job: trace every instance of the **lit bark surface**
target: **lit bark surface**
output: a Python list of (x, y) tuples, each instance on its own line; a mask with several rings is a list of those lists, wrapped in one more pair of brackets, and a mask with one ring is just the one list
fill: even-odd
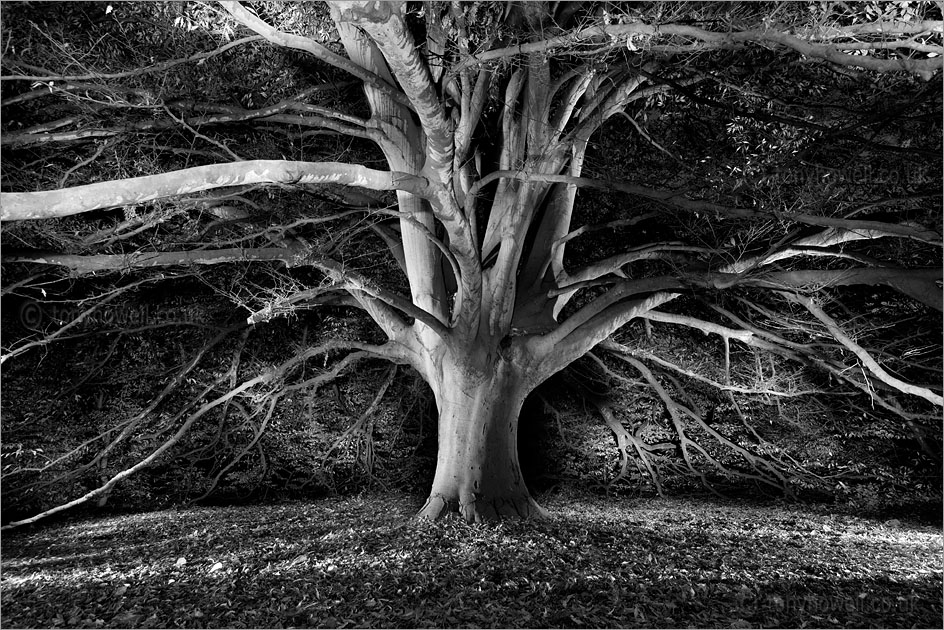
[(456, 511), (465, 521), (474, 522), (504, 518), (544, 518), (546, 512), (532, 499), (522, 476), (518, 458), (517, 439), (518, 416), (527, 393), (525, 382), (515, 368), (506, 360), (499, 358), (491, 364), (476, 368), (463, 364), (442, 366), (442, 379), (436, 387), (439, 416), (439, 447), (435, 475), (430, 496), (418, 515), (433, 520)]

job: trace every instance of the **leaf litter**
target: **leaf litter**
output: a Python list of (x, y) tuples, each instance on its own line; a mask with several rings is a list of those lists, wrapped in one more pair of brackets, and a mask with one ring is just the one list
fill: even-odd
[(940, 627), (942, 601), (941, 528), (900, 520), (893, 524), (797, 506), (745, 504), (705, 498), (613, 499), (589, 496), (546, 499), (554, 520), (476, 525), (449, 519), (427, 525), (409, 520), (421, 502), (406, 494), (375, 495), (267, 505), (181, 509), (64, 523), (9, 533), (3, 537), (2, 627), (158, 628), (421, 627)]

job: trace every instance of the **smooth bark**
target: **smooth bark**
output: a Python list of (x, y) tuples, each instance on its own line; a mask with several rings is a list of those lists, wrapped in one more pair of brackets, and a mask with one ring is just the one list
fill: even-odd
[(434, 520), (456, 511), (465, 521), (474, 522), (504, 518), (543, 518), (547, 514), (532, 498), (524, 481), (518, 459), (517, 442), (518, 417), (529, 388), (529, 381), (523, 372), (508, 359), (500, 355), (485, 355), (471, 350), (457, 361), (446, 356), (440, 364), (438, 378), (433, 385), (439, 412), (439, 443), (436, 471), (430, 495), (418, 516)]
[(230, 186), (265, 183), (280, 184), (341, 184), (377, 190), (407, 190), (418, 192), (425, 188), (426, 180), (409, 174), (371, 169), (359, 165), (331, 162), (304, 162), (280, 160), (254, 160), (224, 164), (216, 164), (127, 179), (101, 182), (57, 190), (22, 193), (0, 193), (0, 220), (31, 220), (64, 217), (100, 209), (129, 205), (196, 192)]

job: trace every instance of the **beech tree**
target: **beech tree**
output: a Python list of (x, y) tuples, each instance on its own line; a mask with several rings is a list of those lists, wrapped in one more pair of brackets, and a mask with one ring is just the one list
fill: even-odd
[[(636, 382), (662, 401), (685, 463), (699, 458), (727, 471), (686, 429), (686, 421), (742, 458), (741, 474), (781, 487), (786, 464), (746, 450), (717, 432), (677, 379), (693, 379), (726, 393), (796, 396), (797, 379), (772, 383), (761, 366), (746, 376), (731, 367), (738, 347), (824, 375), (820, 392), (848, 392), (898, 419), (927, 444), (943, 405), (939, 346), (941, 301), (939, 177), (942, 22), (939, 7), (928, 3), (749, 3), (715, 4), (559, 2), (328, 2), (327, 10), (299, 4), (227, 2), (163, 7), (152, 10), (175, 15), (173, 44), (191, 32), (223, 44), (143, 63), (137, 54), (68, 50), (46, 26), (22, 27), (4, 53), (3, 93), (4, 119), (5, 170), (0, 212), (6, 234), (4, 267), (30, 270), (4, 291), (24, 290), (45, 273), (157, 282), (165, 275), (209, 265), (267, 265), (284, 280), (244, 316), (251, 327), (304, 308), (341, 307), (361, 310), (384, 336), (383, 343), (337, 339), (306, 347), (270, 371), (206, 398), (177, 416), (172, 438), (100, 487), (47, 513), (93, 499), (160, 456), (200, 418), (261, 387), (268, 393), (260, 413), (267, 419), (285, 391), (319, 387), (364, 358), (382, 359), (411, 368), (430, 386), (438, 412), (438, 458), (429, 498), (418, 515), (432, 519), (457, 510), (468, 521), (543, 516), (522, 478), (517, 449), (518, 414), (531, 391), (579, 359), (590, 360), (617, 382)], [(697, 330), (722, 341), (721, 372), (713, 373), (647, 352), (622, 332), (636, 322)], [(211, 68), (251, 48), (282, 69), (254, 92), (252, 74), (193, 84), (173, 73)], [(627, 459), (634, 458), (654, 476), (660, 453), (626, 426), (618, 408), (602, 399), (597, 406)], [(210, 215), (221, 229), (173, 239), (155, 236), (182, 217)], [(899, 164), (925, 178), (890, 195), (874, 168)], [(4, 361), (54, 340), (61, 330), (4, 347)], [(103, 4), (102, 19), (133, 24), (140, 7)], [(357, 262), (367, 238), (384, 247), (385, 266)], [(903, 317), (917, 321), (914, 335), (891, 340), (881, 332)], [(288, 383), (293, 370), (323, 356), (324, 368), (314, 378)], [(270, 144), (261, 156), (246, 153), (259, 144), (233, 142), (238, 133), (264, 134)], [(107, 159), (115, 159), (114, 176), (72, 186)], [(68, 154), (72, 166), (42, 174), (52, 152)], [(307, 201), (280, 207), (272, 191), (297, 192)], [(25, 231), (32, 224), (69, 237), (45, 240)], [(50, 41), (60, 54), (47, 62), (30, 56)], [(130, 436), (146, 415), (128, 420), (118, 438)], [(847, 177), (856, 164), (867, 171), (855, 184)], [(167, 386), (178, 385), (195, 363), (188, 363)], [(832, 171), (809, 174), (825, 161)]]

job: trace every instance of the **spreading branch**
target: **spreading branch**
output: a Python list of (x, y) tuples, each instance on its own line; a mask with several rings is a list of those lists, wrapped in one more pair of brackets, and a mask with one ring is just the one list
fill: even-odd
[[(211, 51), (200, 52), (185, 58), (170, 60), (124, 72), (110, 73), (91, 72), (71, 75), (59, 74), (28, 64), (5, 58), (3, 63), (29, 71), (37, 72), (40, 74), (17, 74), (0, 76), (0, 81), (70, 81), (101, 80), (127, 78), (158, 72), (165, 72), (174, 67), (185, 63), (200, 62), (218, 55), (245, 44), (261, 40), (261, 36), (249, 36), (230, 42)], [(54, 87), (50, 86), (46, 90), (51, 92)]]
[[(478, 53), (456, 66), (454, 72), (486, 62), (531, 53), (541, 53), (549, 56), (560, 50), (565, 52), (582, 43), (601, 43), (606, 49), (625, 48), (630, 41), (635, 49), (658, 46), (660, 52), (689, 52), (710, 47), (720, 49), (736, 49), (751, 44), (776, 46), (797, 52), (808, 58), (824, 60), (839, 66), (862, 68), (878, 72), (910, 72), (928, 81), (944, 67), (944, 46), (930, 45), (931, 51), (937, 56), (929, 58), (886, 58), (841, 52), (847, 50), (882, 49), (892, 47), (895, 43), (910, 42), (918, 35), (940, 35), (944, 30), (944, 21), (905, 22), (885, 22), (871, 25), (875, 34), (900, 38), (894, 42), (864, 46), (859, 42), (840, 42), (842, 38), (862, 35), (861, 27), (833, 28), (826, 39), (823, 33), (812, 32), (802, 33), (802, 37), (773, 29), (715, 32), (691, 25), (675, 24), (649, 24), (636, 21), (626, 24), (597, 24), (538, 41)], [(662, 37), (677, 38), (700, 44), (693, 46), (689, 43), (667, 44), (655, 44)]]
[(279, 261), (291, 266), (297, 264), (306, 252), (293, 248), (284, 247), (280, 248), (236, 248), (209, 250), (189, 250), (169, 252), (138, 252), (122, 255), (80, 255), (48, 253), (34, 253), (18, 255), (3, 255), (2, 262), (24, 262), (65, 267), (76, 275), (93, 274), (103, 272), (120, 271), (124, 272), (136, 269), (185, 265), (211, 265), (235, 262), (262, 261)]
[(425, 191), (426, 182), (424, 178), (397, 172), (379, 171), (358, 165), (333, 162), (302, 162), (279, 160), (255, 160), (195, 167), (171, 172), (120, 180), (102, 182), (58, 190), (24, 193), (0, 193), (0, 221), (58, 218), (97, 210), (137, 204), (149, 201), (217, 188), (259, 183), (280, 184), (342, 184), (376, 190), (403, 190), (421, 194)]
[(803, 306), (826, 327), (830, 334), (840, 343), (854, 354), (870, 373), (884, 383), (904, 393), (910, 394), (924, 399), (939, 407), (944, 407), (944, 397), (932, 391), (928, 388), (908, 383), (888, 373), (872, 356), (869, 352), (858, 344), (812, 299), (803, 295), (788, 293), (782, 293), (787, 299)]

